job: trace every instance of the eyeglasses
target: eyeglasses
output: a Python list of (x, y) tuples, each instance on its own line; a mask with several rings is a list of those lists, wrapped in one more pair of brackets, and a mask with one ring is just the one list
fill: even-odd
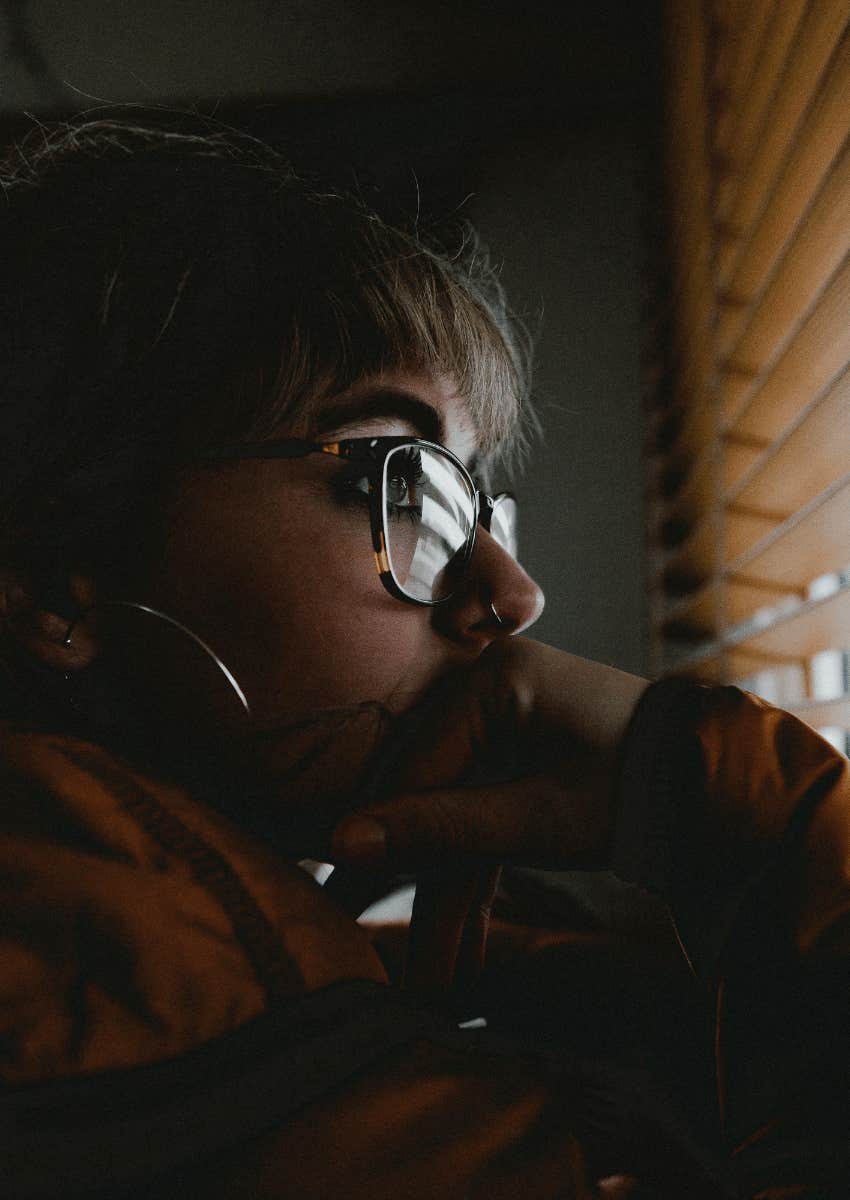
[(328, 443), (289, 438), (254, 444), (235, 444), (202, 452), (198, 457), (205, 460), (298, 459), (313, 453), (329, 454), (363, 467), (362, 481), (352, 480), (352, 489), (360, 482), (367, 482), (373, 550), (380, 579), (390, 594), (404, 601), (430, 606), (447, 602), (458, 590), (473, 553), (478, 522), (515, 559), (517, 502), (509, 492), (491, 496), (477, 489), (465, 465), (445, 447), (429, 441), (404, 435), (354, 438)]

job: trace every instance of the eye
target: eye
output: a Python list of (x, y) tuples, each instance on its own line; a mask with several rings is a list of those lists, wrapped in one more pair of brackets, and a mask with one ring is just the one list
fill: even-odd
[(420, 511), (421, 497), (420, 485), (426, 481), (421, 452), (416, 447), (406, 447), (394, 453), (388, 465), (386, 481), (386, 501), (389, 509), (398, 513), (403, 511), (409, 514)]
[(405, 477), (398, 475), (387, 478), (386, 491), (388, 504), (398, 507), (409, 506), (415, 502), (415, 489)]
[(421, 494), (416, 484), (397, 474), (387, 477), (385, 510), (389, 519), (399, 521), (403, 518), (407, 518), (412, 524), (417, 524), (422, 515)]
[(393, 454), (387, 472), (387, 480), (388, 496), (394, 491), (401, 503), (409, 495), (415, 494), (418, 485), (425, 481), (426, 477), (423, 468), (422, 455), (419, 449), (414, 447), (405, 447)]

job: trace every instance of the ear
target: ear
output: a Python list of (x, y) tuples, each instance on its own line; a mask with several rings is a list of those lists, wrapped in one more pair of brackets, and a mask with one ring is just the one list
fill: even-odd
[(20, 647), (46, 667), (62, 672), (74, 672), (90, 666), (98, 656), (101, 648), (96, 623), (90, 611), (96, 602), (97, 591), (94, 579), (87, 574), (71, 572), (67, 580), (68, 611), (58, 612), (56, 602), (40, 602), (37, 592), (20, 573), (3, 571), (0, 575), (0, 626)]

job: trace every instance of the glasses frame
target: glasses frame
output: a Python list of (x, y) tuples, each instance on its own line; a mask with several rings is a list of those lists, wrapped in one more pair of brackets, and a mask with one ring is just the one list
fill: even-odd
[[(368, 493), (372, 544), (378, 575), (386, 590), (396, 599), (422, 607), (437, 607), (450, 601), (460, 590), (460, 582), (468, 567), (474, 552), (477, 528), (480, 523), (489, 534), (495, 508), (507, 498), (517, 501), (513, 493), (505, 491), (491, 495), (478, 488), (464, 463), (446, 447), (438, 443), (410, 435), (392, 435), (343, 439), (332, 443), (292, 437), (257, 443), (237, 443), (202, 451), (196, 457), (203, 461), (226, 461), (274, 459), (293, 460), (320, 453), (363, 465), (364, 473), (369, 485)], [(387, 548), (384, 493), (386, 460), (394, 450), (407, 444), (439, 453), (451, 462), (466, 483), (474, 510), (474, 516), (462, 559), (458, 564), (459, 582), (447, 595), (436, 600), (421, 599), (407, 594), (397, 582), (393, 574)]]

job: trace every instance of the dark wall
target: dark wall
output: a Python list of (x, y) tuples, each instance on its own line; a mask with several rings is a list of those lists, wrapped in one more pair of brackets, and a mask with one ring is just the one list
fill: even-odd
[(476, 217), (483, 234), (505, 258), (503, 278), (510, 295), (531, 314), (542, 310), (535, 369), (535, 391), (544, 433), (518, 490), (523, 500), (522, 547), (524, 562), (547, 592), (547, 605), (535, 635), (569, 650), (637, 672), (645, 670), (642, 564), (640, 316), (638, 302), (643, 264), (642, 217), (644, 169), (641, 147), (626, 127), (530, 139), (492, 159), (476, 205)]
[(10, 131), (20, 127), (24, 108), (48, 116), (105, 101), (192, 106), (284, 145), (299, 167), (359, 190), (386, 215), (407, 218), (419, 207), (421, 221), (442, 226), (464, 216), (475, 221), (498, 261), (513, 304), (539, 333), (535, 390), (546, 433), (516, 488), (523, 502), (522, 557), (549, 596), (537, 635), (565, 648), (634, 670), (644, 670), (640, 449), (639, 313), (647, 146), (653, 127), (656, 3), (600, 0), (592, 6), (535, 4), (361, 1), (183, 0), (181, 4), (120, 0), (18, 0), (2, 2), (0, 115)]

